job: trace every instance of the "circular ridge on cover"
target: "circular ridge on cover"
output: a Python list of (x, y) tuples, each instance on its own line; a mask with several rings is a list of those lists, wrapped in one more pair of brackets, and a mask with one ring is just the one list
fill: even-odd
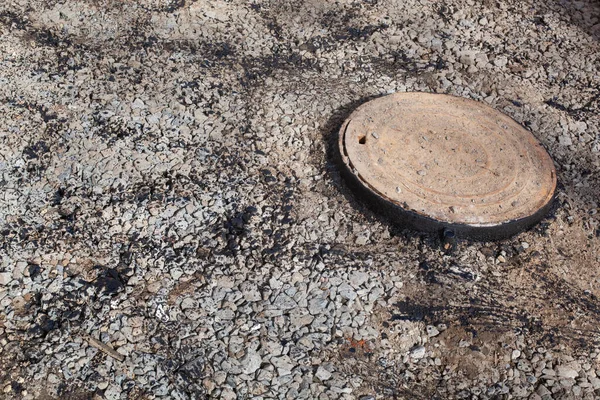
[(339, 147), (345, 175), (354, 186), (383, 212), (415, 229), (429, 231), (449, 228), (475, 238), (492, 238), (509, 236), (532, 225), (544, 216), (551, 204), (556, 186), (556, 172), (551, 158), (538, 140), (527, 130), (508, 116), (486, 105), (472, 100), (447, 95), (412, 92), (414, 93), (397, 93), (372, 100), (358, 107), (342, 125), (339, 137)]

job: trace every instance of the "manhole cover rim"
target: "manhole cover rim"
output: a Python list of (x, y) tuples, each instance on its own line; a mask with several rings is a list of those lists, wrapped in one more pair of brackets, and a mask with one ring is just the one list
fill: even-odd
[[(556, 169), (552, 159), (543, 145), (531, 132), (511, 117), (492, 107), (468, 98), (444, 94), (421, 92), (400, 92), (379, 97), (362, 104), (354, 110), (342, 124), (338, 133), (338, 153), (341, 163), (343, 176), (353, 189), (361, 194), (363, 199), (376, 208), (376, 210), (393, 220), (416, 230), (433, 232), (445, 229), (451, 229), (463, 236), (468, 236), (475, 239), (492, 239), (509, 237), (530, 227), (541, 220), (549, 211), (554, 203), (556, 195), (557, 179)], [(541, 162), (545, 167), (549, 167), (550, 183), (547, 194), (536, 203), (537, 209), (529, 214), (522, 217), (490, 222), (474, 222), (455, 221), (432, 216), (414, 209), (406, 207), (382, 193), (362, 177), (354, 166), (346, 148), (346, 135), (348, 126), (355, 116), (375, 102), (390, 96), (401, 97), (409, 97), (413, 95), (446, 99), (451, 101), (470, 102), (480, 107), (507, 118), (527, 134), (529, 140), (539, 147)]]

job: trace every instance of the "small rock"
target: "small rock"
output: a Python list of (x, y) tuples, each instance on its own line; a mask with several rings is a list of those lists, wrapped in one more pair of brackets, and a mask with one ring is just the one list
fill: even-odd
[(466, 52), (466, 53), (461, 54), (459, 59), (460, 63), (467, 66), (471, 66), (475, 64), (475, 57), (474, 53), (470, 52)]
[(276, 367), (278, 369), (278, 373), (281, 375), (285, 375), (290, 374), (294, 366), (289, 356), (286, 355), (278, 357), (275, 357), (270, 360), (272, 365)]
[(24, 275), (24, 273), (27, 267), (27, 263), (20, 261), (22, 262), (17, 262), (13, 271), (12, 275), (13, 279), (18, 280), (22, 279)]
[(8, 285), (9, 283), (12, 279), (11, 273), (7, 272), (2, 272), (4, 273), (0, 273), (0, 285)]
[(511, 359), (514, 360), (518, 359), (520, 357), (521, 353), (521, 351), (517, 349), (516, 349), (512, 351)]
[(559, 145), (564, 146), (570, 146), (573, 144), (570, 136), (566, 134), (559, 136)]
[(297, 307), (297, 303), (290, 297), (284, 293), (280, 293), (275, 299), (273, 303), (273, 305), (277, 307), (279, 309), (284, 310), (293, 309), (293, 308)]
[(325, 381), (330, 379), (332, 375), (331, 372), (326, 369), (322, 366), (319, 366), (316, 372), (315, 376), (322, 381)]
[(131, 108), (134, 109), (141, 109), (146, 108), (146, 106), (142, 100), (138, 98), (136, 98), (132, 104)]
[(179, 280), (179, 279), (183, 274), (183, 270), (179, 268), (172, 268), (170, 272), (171, 276), (173, 279), (174, 280)]
[(182, 310), (189, 309), (193, 309), (198, 307), (198, 302), (192, 298), (188, 297), (187, 297), (183, 299), (180, 306)]
[(355, 241), (356, 244), (362, 246), (362, 245), (366, 245), (369, 241), (369, 236), (370, 236), (369, 232), (363, 232), (359, 234), (358, 234)]
[(349, 284), (344, 282), (340, 285), (338, 289), (338, 293), (343, 297), (349, 300), (354, 300), (357, 296), (357, 295), (354, 289)]
[(517, 367), (518, 370), (521, 371), (526, 372), (530, 372), (532, 369), (530, 364), (525, 360), (519, 360)]
[(358, 287), (365, 283), (368, 280), (369, 276), (367, 273), (359, 271), (354, 271), (350, 274), (349, 278), (350, 282), (354, 287)]
[(224, 400), (233, 400), (237, 399), (237, 395), (235, 393), (232, 389), (227, 387), (228, 388), (224, 388), (221, 393), (220, 398)]
[(551, 395), (551, 393), (544, 385), (540, 385), (537, 390), (536, 392), (538, 395), (543, 397), (544, 396)]
[(311, 299), (308, 303), (308, 309), (310, 313), (310, 314), (315, 315), (322, 313), (326, 308), (329, 301), (325, 298), (319, 297)]
[(203, 384), (209, 394), (213, 392), (216, 387), (216, 385), (214, 381), (210, 379), (206, 378), (203, 380)]
[(561, 365), (556, 367), (555, 370), (558, 376), (563, 378), (567, 378), (574, 379), (578, 377), (578, 372), (572, 368), (568, 366)]
[(427, 329), (427, 333), (429, 337), (434, 337), (438, 335), (439, 335), (440, 331), (434, 326), (430, 325), (425, 329)]
[(253, 302), (260, 301), (261, 299), (261, 295), (257, 288), (254, 286), (248, 285), (242, 287), (242, 293), (246, 301)]
[(121, 395), (121, 388), (116, 385), (112, 384), (108, 386), (108, 387), (105, 391), (104, 396), (106, 400), (119, 400)]
[(508, 61), (507, 57), (503, 56), (499, 56), (494, 59), (494, 65), (498, 67), (503, 67), (507, 65)]
[(418, 347), (414, 347), (410, 352), (410, 357), (414, 359), (420, 359), (424, 357), (426, 352), (426, 350), (424, 346), (416, 346)]
[(245, 356), (240, 361), (243, 369), (243, 373), (248, 375), (253, 374), (260, 368), (262, 362), (262, 358), (256, 351), (252, 350), (248, 350)]

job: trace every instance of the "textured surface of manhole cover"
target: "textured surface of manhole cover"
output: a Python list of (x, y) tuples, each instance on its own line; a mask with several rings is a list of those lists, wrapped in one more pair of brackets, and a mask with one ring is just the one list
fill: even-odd
[(357, 108), (343, 124), (340, 131), (339, 144), (345, 176), (353, 186), (380, 211), (397, 221), (422, 231), (435, 231), (448, 228), (460, 235), (480, 239), (491, 239), (507, 237), (531, 226), (543, 217), (551, 205), (556, 185), (556, 173), (552, 160), (541, 144), (530, 132), (506, 115), (475, 101), (446, 95), (422, 93), (397, 93), (370, 101)]

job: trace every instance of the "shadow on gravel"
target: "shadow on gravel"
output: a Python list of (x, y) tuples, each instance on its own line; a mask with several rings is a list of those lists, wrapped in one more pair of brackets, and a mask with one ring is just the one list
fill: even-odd
[[(556, 2), (558, 6), (566, 10), (566, 13), (570, 20), (570, 23), (596, 40), (600, 40), (600, 25), (597, 20), (595, 24), (592, 22), (594, 17), (600, 17), (600, 2), (596, 0), (588, 0), (587, 2), (579, 1), (575, 2), (571, 1), (560, 0)], [(536, 23), (544, 24), (543, 18), (539, 17), (536, 17)]]
[(443, 323), (450, 325), (456, 323), (475, 337), (482, 332), (501, 333), (511, 331), (517, 334), (525, 334), (539, 345), (551, 347), (562, 343), (576, 348), (590, 350), (600, 344), (597, 327), (600, 322), (600, 299), (576, 286), (550, 270), (543, 262), (536, 266), (529, 257), (515, 266), (515, 271), (521, 271), (522, 278), (514, 279), (514, 275), (507, 271), (504, 277), (485, 276), (477, 283), (478, 291), (472, 291), (470, 287), (474, 280), (450, 274), (443, 261), (431, 261), (427, 273), (426, 286), (414, 292), (418, 294), (395, 303), (389, 322), (398, 321), (422, 322), (428, 325)]
[[(564, 189), (568, 196), (576, 202), (578, 206), (585, 211), (595, 208), (592, 203), (597, 202), (600, 197), (600, 169), (596, 164), (599, 156), (589, 152), (589, 148), (585, 148), (573, 151), (569, 151), (569, 158), (572, 163), (569, 166), (569, 170), (567, 170), (561, 165), (558, 172), (562, 181), (565, 182)], [(574, 182), (574, 178), (580, 180), (580, 182)]]

